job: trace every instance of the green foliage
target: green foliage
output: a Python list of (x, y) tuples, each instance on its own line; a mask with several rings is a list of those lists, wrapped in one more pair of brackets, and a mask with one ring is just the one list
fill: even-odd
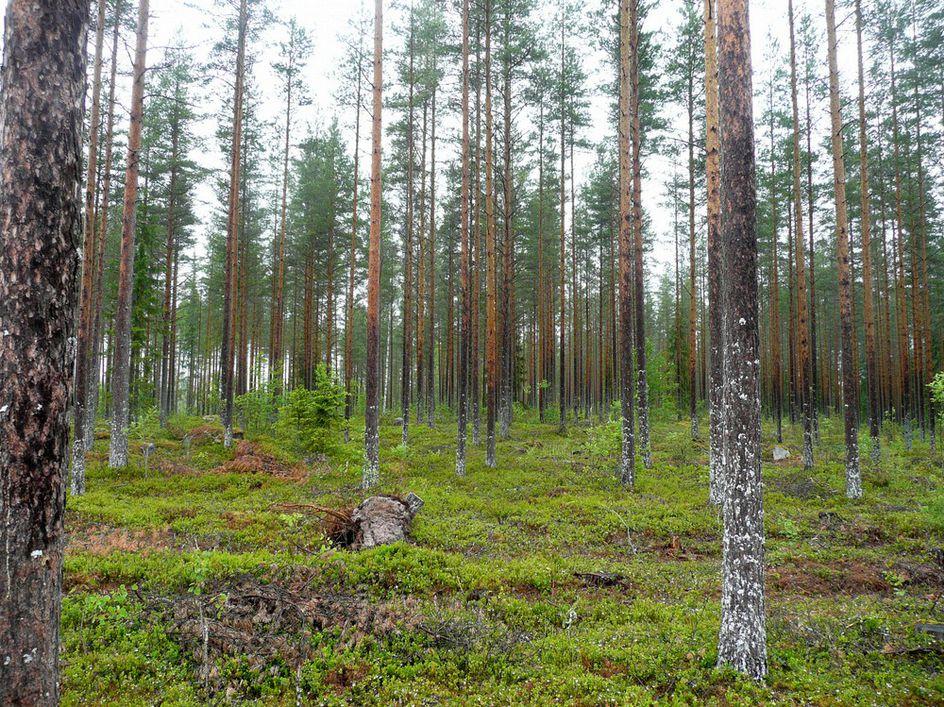
[(159, 412), (157, 407), (151, 406), (140, 411), (129, 424), (128, 435), (129, 439), (137, 439), (139, 440), (150, 439), (161, 434), (160, 429)]
[(937, 414), (944, 419), (944, 371), (936, 373), (929, 386)]
[(277, 429), (281, 437), (290, 443), (297, 451), (323, 453), (329, 451), (337, 447), (345, 397), (344, 388), (322, 363), (314, 371), (312, 389), (296, 388), (287, 394), (278, 414)]
[(234, 404), (238, 418), (246, 433), (258, 434), (266, 432), (271, 429), (282, 400), (282, 398), (277, 399), (275, 395), (275, 387), (271, 381), (264, 386), (235, 397)]

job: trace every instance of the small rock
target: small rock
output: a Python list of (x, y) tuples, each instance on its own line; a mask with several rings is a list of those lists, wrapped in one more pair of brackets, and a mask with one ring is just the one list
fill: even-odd
[(790, 457), (790, 453), (788, 449), (778, 445), (773, 448), (773, 461), (782, 461)]
[(403, 417), (399, 417), (394, 420), (394, 425), (398, 426), (402, 426), (403, 424)]

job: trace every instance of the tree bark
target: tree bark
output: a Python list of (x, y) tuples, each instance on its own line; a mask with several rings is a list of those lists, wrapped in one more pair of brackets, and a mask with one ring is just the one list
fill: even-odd
[(862, 494), (862, 483), (859, 465), (858, 428), (857, 378), (855, 372), (853, 351), (852, 278), (851, 274), (847, 208), (845, 191), (846, 177), (843, 153), (842, 120), (840, 109), (839, 84), (834, 0), (825, 0), (829, 70), (829, 87), (832, 136), (831, 136), (834, 178), (834, 193), (836, 216), (837, 247), (842, 374), (842, 385), (845, 431), (846, 457), (846, 493), (849, 498), (859, 498)]
[(707, 232), (708, 306), (708, 326), (710, 338), (708, 383), (710, 496), (713, 503), (720, 504), (722, 496), (718, 483), (723, 462), (723, 390), (724, 382), (723, 359), (723, 320), (721, 295), (722, 285), (721, 281), (722, 259), (720, 239), (720, 169), (717, 65), (716, 0), (705, 0), (706, 132)]
[(811, 388), (811, 365), (810, 360), (808, 310), (803, 214), (800, 180), (801, 164), (799, 138), (799, 120), (793, 0), (789, 0), (788, 10), (789, 16), (791, 85), (793, 132), (793, 196), (797, 296), (797, 377), (799, 402), (802, 410), (804, 431), (803, 457), (805, 470), (813, 467), (813, 402)]
[(470, 194), (469, 141), (469, 0), (463, 0), (462, 13), (462, 121), (460, 219), (460, 332), (458, 386), (458, 419), (456, 465), (456, 475), (462, 476), (466, 475), (466, 448), (468, 401), (468, 364), (470, 344), (469, 259), (469, 198)]
[(140, 161), (148, 23), (149, 0), (139, 0), (136, 46), (134, 63), (124, 196), (117, 299), (115, 314), (115, 362), (112, 373), (112, 413), (109, 464), (110, 468), (124, 468), (128, 462), (128, 429), (130, 413), (131, 337), (131, 318), (138, 181)]
[(0, 511), (4, 569), (0, 577), (0, 704), (56, 705), (59, 701), (58, 666), (66, 473), (69, 451), (68, 411), (75, 363), (72, 339), (75, 330), (81, 224), (82, 112), (86, 72), (85, 48), (89, 6), (87, 1), (13, 0), (6, 7), (1, 78), (3, 93), (0, 107), (0, 374)]
[(221, 356), (221, 416), (224, 427), (224, 446), (231, 447), (233, 438), (234, 347), (235, 315), (235, 296), (237, 269), (240, 175), (242, 139), (245, 50), (248, 19), (247, 0), (241, 0), (239, 9), (235, 87), (234, 91), (232, 137), (230, 161), (230, 176), (225, 256)]
[(379, 343), (380, 255), (381, 221), (381, 187), (382, 99), (382, 0), (375, 0), (373, 88), (371, 180), (371, 208), (368, 265), (367, 348), (366, 377), (365, 462), (362, 479), (362, 486), (367, 489), (379, 483), (379, 418), (378, 395)]
[(496, 467), (495, 436), (499, 386), (497, 360), (497, 335), (497, 283), (495, 204), (493, 149), (493, 135), (491, 69), (491, 0), (485, 0), (485, 167), (486, 264), (486, 466)]
[(725, 479), (724, 483), (721, 624), (718, 649), (718, 665), (727, 665), (755, 679), (762, 679), (767, 673), (764, 586), (764, 541), (760, 443), (759, 336), (757, 282), (756, 195), (753, 130), (750, 40), (747, 0), (718, 0), (720, 124), (724, 126), (721, 136), (722, 210), (722, 234), (725, 262), (723, 285), (725, 308)]
[(641, 199), (641, 141), (640, 118), (639, 59), (639, 33), (638, 0), (630, 0), (630, 107), (630, 146), (632, 150), (632, 215), (634, 239), (634, 253), (635, 325), (634, 336), (637, 372), (638, 420), (639, 446), (642, 454), (644, 468), (649, 469), (652, 465), (649, 423), (649, 396), (647, 376), (645, 325), (645, 298), (643, 256), (643, 225)]
[(855, 10), (856, 15), (858, 93), (860, 192), (860, 224), (861, 234), (863, 293), (863, 311), (865, 334), (870, 445), (871, 459), (876, 463), (881, 459), (880, 432), (881, 415), (879, 404), (876, 358), (875, 324), (873, 310), (873, 285), (871, 243), (871, 208), (868, 163), (868, 146), (865, 104), (865, 90), (862, 41), (862, 23), (861, 0), (856, 0)]
[(634, 216), (631, 204), (633, 185), (633, 172), (631, 156), (632, 91), (633, 43), (632, 39), (633, 33), (632, 25), (636, 12), (637, 0), (620, 0), (619, 138), (619, 202), (620, 226), (618, 235), (620, 351), (621, 449), (619, 472), (620, 481), (624, 486), (633, 487), (635, 479), (635, 450), (633, 397), (631, 271), (634, 266), (632, 259), (632, 247)]

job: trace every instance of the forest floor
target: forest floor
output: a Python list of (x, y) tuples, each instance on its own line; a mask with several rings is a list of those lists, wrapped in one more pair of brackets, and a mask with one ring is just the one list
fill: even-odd
[[(715, 668), (720, 588), (720, 521), (708, 499), (707, 443), (690, 441), (688, 421), (655, 420), (652, 470), (639, 470), (636, 490), (623, 490), (615, 478), (616, 425), (574, 426), (563, 436), (522, 412), (498, 450), (498, 469), (485, 468), (483, 448), (472, 446), (467, 477), (454, 476), (455, 424), (413, 425), (409, 449), (398, 446), (400, 429), (387, 417), (381, 427), (382, 492), (418, 494), (426, 503), (413, 524), (413, 541), (359, 552), (336, 547), (323, 534), (335, 517), (321, 509), (348, 509), (360, 502), (359, 431), (327, 458), (302, 459), (285, 439), (258, 437), (225, 451), (217, 423), (176, 418), (165, 431), (142, 425), (134, 431), (132, 466), (121, 472), (107, 470), (107, 439), (98, 439), (89, 465), (87, 494), (68, 500), (63, 624), (63, 704), (510, 704), (785, 703), (906, 705), (944, 703), (944, 646), (915, 631), (916, 624), (944, 620), (944, 469), (919, 438), (910, 452), (887, 438), (881, 466), (864, 465), (864, 499), (850, 502), (844, 494), (840, 419), (823, 419), (815, 467), (805, 474), (798, 456), (799, 429), (787, 427), (788, 460), (771, 463), (773, 441), (765, 424), (764, 455), (769, 679), (760, 685)], [(146, 463), (142, 451), (152, 442), (155, 446)]]

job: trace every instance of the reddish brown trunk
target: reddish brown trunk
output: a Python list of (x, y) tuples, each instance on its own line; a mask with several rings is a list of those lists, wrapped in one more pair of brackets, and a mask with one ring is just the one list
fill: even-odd
[(139, 5), (136, 46), (132, 92), (122, 224), (117, 300), (115, 314), (115, 362), (112, 373), (112, 417), (109, 464), (113, 468), (124, 468), (128, 462), (128, 449), (129, 401), (131, 366), (131, 314), (135, 244), (136, 214), (142, 126), (148, 19), (148, 0), (140, 0)]
[(7, 5), (4, 30), (0, 115), (0, 344), (0, 516), (0, 537), (4, 568), (0, 575), (0, 703), (7, 705), (59, 704), (58, 661), (66, 466), (68, 459), (68, 409), (73, 380), (72, 338), (75, 331), (81, 216), (79, 195), (82, 165), (82, 105), (85, 83), (88, 1), (14, 0)]
[(365, 459), (362, 482), (363, 487), (368, 488), (377, 484), (379, 480), (379, 428), (378, 384), (380, 344), (379, 340), (380, 252), (381, 222), (381, 159), (382, 123), (382, 0), (375, 0), (372, 130), (371, 187), (371, 207), (368, 264), (367, 347), (366, 374)]

